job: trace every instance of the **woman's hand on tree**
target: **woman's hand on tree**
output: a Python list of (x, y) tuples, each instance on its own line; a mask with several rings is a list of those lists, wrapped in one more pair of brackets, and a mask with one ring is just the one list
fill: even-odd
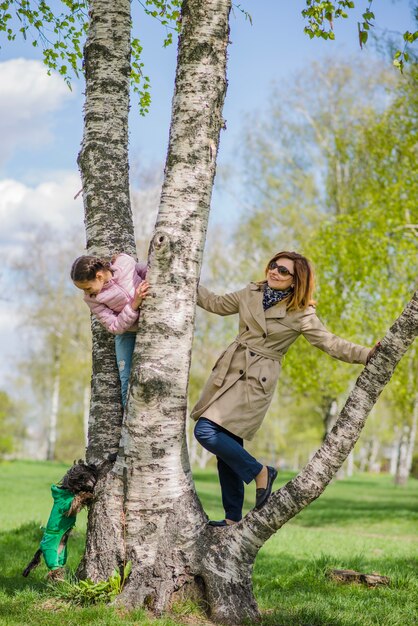
[(149, 290), (150, 286), (147, 281), (142, 281), (136, 290), (135, 295), (131, 303), (131, 305), (134, 310), (138, 310), (141, 306), (142, 302), (149, 294)]

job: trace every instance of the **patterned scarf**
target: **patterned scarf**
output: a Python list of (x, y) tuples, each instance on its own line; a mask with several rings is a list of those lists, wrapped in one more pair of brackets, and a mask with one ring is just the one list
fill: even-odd
[(270, 288), (267, 283), (264, 288), (263, 299), (263, 309), (265, 310), (275, 305), (279, 302), (286, 298), (291, 292), (293, 288), (289, 288), (286, 290), (278, 290)]

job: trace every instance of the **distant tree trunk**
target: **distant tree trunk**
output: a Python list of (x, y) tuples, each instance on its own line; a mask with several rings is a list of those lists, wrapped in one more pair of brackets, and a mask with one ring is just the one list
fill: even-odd
[(354, 456), (353, 449), (349, 454), (347, 458), (346, 465), (346, 476), (348, 477), (352, 477), (354, 473)]
[(48, 461), (55, 460), (55, 452), (57, 436), (57, 421), (59, 408), (60, 390), (60, 348), (56, 346), (54, 357), (54, 363), (53, 368), (54, 372), (53, 385), (51, 400), (51, 408), (49, 420), (48, 430), (47, 453), (46, 457)]
[(336, 398), (332, 398), (327, 400), (326, 408), (324, 416), (324, 430), (323, 441), (326, 437), (331, 430), (334, 426), (338, 416), (338, 406)]
[(379, 439), (375, 436), (373, 436), (370, 443), (370, 451), (368, 459), (368, 471), (371, 472), (375, 472), (376, 470), (376, 464), (379, 451), (380, 447)]
[(391, 476), (395, 476), (397, 471), (398, 459), (398, 453), (400, 438), (400, 429), (395, 425), (393, 438), (391, 448), (390, 467), (389, 471)]
[(399, 440), (398, 451), (397, 464), (395, 478), (395, 484), (400, 485), (405, 485), (407, 481), (409, 474), (407, 462), (408, 456), (408, 448), (410, 429), (408, 425), (404, 424), (402, 428)]
[(89, 420), (90, 404), (90, 400), (91, 392), (90, 387), (86, 386), (84, 390), (83, 401), (83, 422), (84, 436), (86, 448), (88, 447), (88, 436)]
[(418, 391), (415, 396), (413, 408), (412, 421), (410, 429), (408, 444), (406, 464), (408, 476), (409, 477), (412, 467), (413, 457), (416, 439), (418, 423)]

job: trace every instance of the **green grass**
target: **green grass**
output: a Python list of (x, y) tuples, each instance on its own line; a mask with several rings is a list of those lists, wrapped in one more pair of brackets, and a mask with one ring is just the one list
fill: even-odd
[[(262, 626), (412, 626), (418, 624), (418, 505), (418, 481), (412, 479), (406, 488), (394, 487), (391, 477), (366, 475), (332, 483), (323, 496), (280, 530), (262, 549), (255, 564), (254, 585), (256, 596), (263, 614)], [(35, 570), (27, 580), (22, 577), (21, 572), (34, 553), (41, 534), (39, 526), (46, 521), (50, 508), (49, 486), (64, 474), (67, 466), (60, 464), (25, 462), (0, 464), (0, 625), (14, 626), (39, 625), (57, 626), (108, 625), (172, 626), (182, 624), (200, 623), (198, 615), (193, 616), (193, 606), (177, 607), (174, 615), (154, 620), (142, 610), (127, 612), (107, 606), (76, 608), (60, 604), (52, 597), (44, 579), (46, 570), (44, 565)], [(376, 572), (391, 577), (391, 586), (370, 589), (360, 585), (343, 585), (332, 582), (326, 574), (332, 568), (355, 569), (364, 572)], [(218, 481), (214, 470), (195, 473), (198, 491), (209, 516), (214, 519), (222, 518)], [(69, 544), (69, 567), (75, 569), (83, 548), (86, 514), (81, 512)], [(254, 498), (254, 489), (248, 488), (245, 507), (250, 508)], [(291, 477), (289, 473), (281, 476), (283, 483)]]

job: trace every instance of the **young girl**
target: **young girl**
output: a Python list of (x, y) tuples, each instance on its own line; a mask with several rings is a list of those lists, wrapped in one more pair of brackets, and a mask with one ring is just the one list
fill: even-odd
[(117, 363), (121, 385), (122, 399), (123, 406), (125, 406), (136, 333), (138, 326), (139, 310), (143, 300), (148, 295), (149, 285), (145, 279), (147, 268), (146, 264), (137, 263), (131, 256), (122, 253), (112, 258), (111, 262), (92, 256), (80, 256), (74, 262), (71, 269), (71, 277), (76, 287), (84, 291), (84, 299), (93, 314), (104, 327), (115, 336), (115, 346)]

